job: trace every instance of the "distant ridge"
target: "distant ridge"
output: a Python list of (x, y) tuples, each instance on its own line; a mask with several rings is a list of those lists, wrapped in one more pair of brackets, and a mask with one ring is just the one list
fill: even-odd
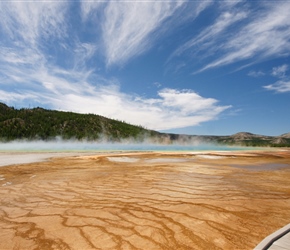
[(231, 137), (237, 140), (244, 140), (254, 138), (259, 137), (261, 136), (257, 135), (247, 132), (241, 132), (231, 135)]
[(286, 138), (290, 138), (290, 133), (285, 133), (287, 134), (283, 134), (279, 137)]
[(247, 132), (241, 132), (228, 136), (194, 135), (189, 135), (162, 133), (134, 125), (97, 115), (91, 114), (82, 114), (44, 109), (39, 107), (30, 109), (24, 108), (18, 110), (5, 104), (0, 102), (0, 141), (5, 142), (16, 140), (53, 140), (59, 137), (65, 140), (83, 140), (98, 141), (102, 140), (114, 142), (120, 142), (127, 139), (136, 142), (148, 141), (155, 143), (161, 143), (165, 144), (178, 143), (189, 145), (196, 143), (206, 143), (228, 145), (238, 146), (281, 147), (290, 147), (290, 133), (286, 133), (279, 136), (267, 136), (254, 134)]

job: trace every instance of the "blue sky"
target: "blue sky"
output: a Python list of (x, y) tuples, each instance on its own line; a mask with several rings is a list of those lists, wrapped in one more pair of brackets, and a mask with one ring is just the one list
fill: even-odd
[(290, 132), (290, 1), (182, 1), (129, 1), (12, 1), (0, 1), (0, 101), (16, 108), (41, 106), (45, 108), (85, 113), (93, 113), (143, 126), (150, 129), (175, 133), (228, 135), (242, 131), (268, 135), (278, 135)]

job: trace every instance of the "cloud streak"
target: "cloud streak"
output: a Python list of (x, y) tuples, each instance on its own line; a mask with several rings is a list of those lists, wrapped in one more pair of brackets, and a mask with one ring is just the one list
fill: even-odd
[(0, 3), (0, 10), (1, 16), (0, 23), (6, 34), (11, 38), (16, 40), (20, 39), (23, 43), (28, 44), (35, 46), (40, 38), (43, 39), (47, 39), (51, 37), (55, 37), (61, 38), (66, 34), (65, 29), (64, 23), (64, 18), (66, 10), (66, 4), (63, 2), (54, 2), (38, 1), (36, 2), (6, 1)]
[(265, 73), (263, 71), (259, 70), (260, 71), (255, 71), (251, 70), (248, 74), (248, 76), (255, 77), (260, 77), (265, 76)]
[(225, 55), (202, 68), (201, 71), (212, 68), (217, 67), (247, 59), (252, 58), (255, 56), (262, 59), (272, 57), (286, 53), (290, 54), (290, 22), (289, 18), (290, 6), (290, 2), (282, 2), (278, 5), (274, 4), (268, 4), (265, 11), (260, 14), (256, 13), (257, 17), (239, 31), (237, 35), (232, 36), (225, 44), (222, 49)]
[[(189, 18), (194, 19), (213, 1), (197, 2), (192, 2), (184, 0), (170, 0), (168, 1), (139, 1), (119, 2), (113, 1), (109, 2), (105, 8), (105, 12), (102, 25), (103, 41), (105, 49), (105, 54), (108, 66), (115, 64), (122, 65), (130, 59), (139, 55), (150, 49), (156, 40), (169, 29), (182, 23)], [(190, 12), (186, 11), (186, 7), (190, 9)], [(92, 12), (87, 10), (87, 14)], [(91, 8), (96, 8), (95, 6)]]
[(284, 78), (286, 73), (288, 69), (288, 65), (286, 64), (276, 67), (274, 67), (272, 71), (272, 75), (279, 78)]
[(42, 81), (42, 90), (36, 92), (22, 90), (21, 93), (1, 91), (2, 100), (10, 104), (16, 102), (33, 99), (36, 103), (49, 103), (52, 108), (83, 113), (94, 113), (108, 117), (125, 121), (133, 124), (142, 125), (150, 129), (163, 130), (197, 125), (203, 122), (218, 118), (220, 113), (231, 107), (219, 105), (217, 100), (212, 98), (205, 98), (190, 90), (161, 89), (157, 94), (159, 98), (147, 98), (129, 95), (121, 92), (113, 80), (105, 85), (94, 86), (82, 79), (75, 79), (74, 83), (70, 82), (60, 77), (43, 72), (42, 71), (43, 79), (38, 76), (31, 81)]
[[(290, 51), (290, 21), (289, 17), (290, 9), (290, 1), (283, 1), (278, 4), (270, 2), (261, 2), (259, 12), (255, 12), (254, 8), (249, 9), (247, 5), (240, 5), (237, 10), (234, 6), (224, 12), (216, 19), (212, 25), (208, 27), (198, 35), (187, 42), (183, 45), (175, 52), (174, 56), (190, 52), (194, 57), (198, 51), (203, 53), (202, 58), (209, 62), (195, 72), (198, 73), (213, 68), (215, 68), (249, 59), (264, 60), (268, 58), (279, 57), (282, 55), (289, 55)], [(230, 30), (231, 24), (236, 24), (234, 30)], [(225, 6), (227, 9), (229, 6)]]
[(161, 24), (175, 12), (179, 8), (184, 4), (184, 1), (175, 1), (161, 2), (158, 1), (154, 2), (110, 2), (105, 9), (104, 23), (102, 27), (103, 39), (105, 47), (107, 62), (108, 65), (125, 62), (130, 58), (140, 54), (151, 47), (150, 40), (157, 36), (157, 33), (153, 34)]
[[(169, 88), (164, 88), (157, 92), (155, 98), (143, 97), (136, 94), (126, 94), (120, 90), (121, 83), (113, 77), (104, 77), (88, 66), (88, 62), (98, 54), (100, 57), (104, 45), (104, 53), (107, 66), (121, 65), (150, 48), (161, 33), (166, 31), (176, 20), (176, 26), (187, 18), (195, 18), (211, 1), (195, 3), (191, 13), (181, 17), (185, 9), (186, 1), (126, 2), (83, 2), (79, 16), (83, 24), (94, 24), (96, 15), (101, 19), (103, 24), (100, 29), (100, 34), (103, 44), (92, 42), (92, 39), (79, 39), (78, 33), (68, 31), (70, 25), (66, 17), (71, 5), (66, 2), (53, 2), (39, 1), (37, 2), (10, 2), (0, 3), (1, 24), (1, 37), (7, 37), (0, 40), (0, 72), (1, 88), (0, 92), (1, 100), (9, 105), (16, 105), (25, 107), (29, 104), (33, 107), (38, 106), (82, 113), (93, 113), (158, 130), (163, 130), (197, 125), (203, 122), (218, 119), (220, 114), (232, 106), (226, 105), (220, 105), (217, 99), (203, 97), (192, 90), (180, 90)], [(100, 10), (105, 12), (100, 16)]]
[[(247, 16), (247, 12), (245, 11), (235, 11), (231, 12), (229, 11), (225, 11), (218, 17), (215, 23), (211, 26), (205, 29), (198, 35), (192, 39), (187, 42), (176, 50), (172, 56), (179, 55), (192, 48), (194, 49), (197, 46), (199, 46), (199, 50), (198, 52), (207, 50), (211, 48), (217, 41), (218, 37), (221, 37), (224, 32), (232, 25), (237, 22), (246, 18)], [(197, 50), (192, 53), (197, 54)]]
[(273, 84), (268, 85), (264, 86), (265, 89), (277, 92), (277, 93), (281, 93), (290, 92), (290, 80), (288, 79), (286, 80), (280, 80), (276, 82)]
[(275, 66), (272, 70), (272, 76), (279, 78), (280, 79), (273, 84), (272, 84), (264, 86), (265, 89), (274, 91), (278, 93), (281, 93), (290, 92), (290, 77), (285, 73), (287, 72), (289, 67), (287, 64), (283, 64), (283, 65), (276, 67)]

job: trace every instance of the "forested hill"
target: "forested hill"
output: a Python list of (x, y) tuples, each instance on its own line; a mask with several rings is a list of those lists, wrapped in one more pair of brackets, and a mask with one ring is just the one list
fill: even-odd
[(148, 130), (140, 126), (131, 125), (124, 122), (119, 121), (92, 114), (78, 114), (78, 113), (49, 110), (41, 108), (35, 108), (31, 109), (23, 108), (18, 110), (8, 106), (4, 103), (0, 103), (0, 140), (5, 141), (9, 141), (17, 139), (24, 139), (33, 140), (37, 139), (42, 140), (49, 140), (60, 137), (64, 139), (75, 139), (79, 140), (83, 139), (90, 140), (94, 140), (103, 139), (111, 141), (118, 141), (122, 139), (129, 138), (138, 139), (142, 140), (146, 136), (158, 136), (160, 133), (150, 130)]
[(245, 132), (241, 132), (236, 134), (227, 136), (193, 135), (185, 135), (161, 133), (138, 126), (92, 114), (80, 114), (76, 113), (51, 110), (40, 108), (26, 109), (28, 108), (16, 109), (0, 102), (0, 141), (5, 142), (15, 140), (52, 140), (59, 137), (65, 140), (73, 139), (78, 140), (90, 140), (92, 141), (103, 140), (115, 142), (122, 141), (122, 139), (129, 139), (135, 142), (142, 142), (146, 139), (148, 141), (166, 144), (177, 143), (187, 145), (193, 145), (197, 143), (204, 143), (228, 145), (243, 146), (259, 146), (290, 147), (290, 133), (285, 134), (278, 136), (266, 136), (253, 134)]

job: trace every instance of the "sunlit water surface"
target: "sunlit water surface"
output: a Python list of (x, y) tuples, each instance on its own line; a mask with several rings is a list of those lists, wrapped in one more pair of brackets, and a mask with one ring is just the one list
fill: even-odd
[(14, 141), (12, 142), (4, 143), (0, 143), (0, 151), (61, 151), (227, 151), (250, 150), (256, 149), (258, 148), (244, 147), (239, 147), (225, 146), (209, 144), (196, 144), (192, 145), (174, 144), (167, 145), (163, 144), (141, 143), (102, 143), (92, 142), (58, 141), (47, 141), (49, 142), (39, 141), (28, 142), (22, 141)]

